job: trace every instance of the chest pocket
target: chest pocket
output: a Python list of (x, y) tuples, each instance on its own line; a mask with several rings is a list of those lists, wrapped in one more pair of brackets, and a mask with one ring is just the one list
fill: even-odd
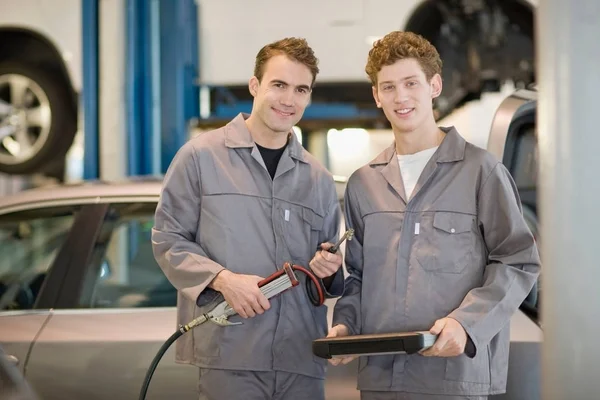
[(417, 258), (422, 268), (427, 271), (459, 274), (471, 263), (475, 244), (475, 238), (474, 227), (475, 217), (471, 215), (448, 212), (436, 212), (430, 226), (425, 225), (422, 229), (417, 248)]
[(306, 266), (317, 250), (318, 243), (320, 234), (323, 229), (324, 221), (324, 217), (308, 207), (286, 204), (288, 205), (282, 205), (280, 219), (283, 228), (282, 231), (285, 244), (289, 252), (293, 262)]

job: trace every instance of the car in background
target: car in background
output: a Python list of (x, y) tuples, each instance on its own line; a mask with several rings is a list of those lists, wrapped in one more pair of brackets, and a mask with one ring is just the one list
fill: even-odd
[(11, 174), (29, 174), (47, 172), (57, 173), (62, 170), (65, 155), (71, 146), (78, 128), (78, 97), (82, 87), (81, 10), (82, 1), (66, 0), (2, 0), (0, 16), (0, 172)]
[[(162, 344), (176, 329), (176, 292), (154, 260), (150, 240), (154, 214), (161, 188), (161, 179), (133, 178), (123, 182), (92, 182), (34, 189), (0, 199), (0, 310), (0, 346), (42, 399), (87, 398), (122, 400), (136, 398), (150, 363)], [(490, 150), (502, 158), (515, 178), (525, 207), (535, 215), (535, 197), (531, 192), (535, 177), (530, 176), (535, 154), (535, 134), (525, 115), (535, 109), (534, 94), (528, 93), (528, 98), (519, 92), (500, 106), (490, 140)], [(540, 397), (539, 374), (541, 331), (535, 311), (538, 305), (535, 299), (529, 299), (513, 317), (511, 323), (511, 345), (508, 393), (497, 398), (516, 400), (534, 400)], [(149, 388), (147, 399), (174, 397), (184, 400), (197, 398), (198, 369), (175, 363), (173, 345), (159, 364)], [(328, 400), (359, 400), (356, 384), (357, 360), (347, 365), (328, 368), (326, 391)], [(531, 219), (532, 227), (537, 227), (535, 219)], [(502, 121), (507, 121), (508, 126), (501, 127)]]
[[(329, 128), (387, 126), (387, 122), (373, 102), (370, 85), (363, 68), (373, 41), (394, 30), (406, 30), (418, 33), (430, 40), (440, 51), (443, 61), (444, 91), (434, 103), (440, 118), (486, 92), (497, 91), (508, 81), (522, 87), (534, 81), (534, 14), (537, 0), (497, 0), (475, 1), (440, 0), (352, 0), (258, 1), (249, 6), (247, 0), (182, 0), (168, 5), (197, 13), (197, 37), (182, 46), (180, 57), (193, 57), (184, 75), (202, 87), (202, 110), (191, 110), (193, 115), (200, 111), (200, 125), (220, 124), (240, 111), (247, 111), (252, 100), (246, 84), (257, 52), (265, 43), (293, 35), (307, 38), (319, 58), (320, 73), (312, 97), (313, 107), (309, 107), (302, 123), (307, 131)], [(63, 180), (64, 159), (82, 125), (80, 116), (92, 112), (82, 109), (87, 103), (81, 99), (84, 75), (96, 72), (92, 64), (84, 69), (83, 57), (95, 54), (85, 39), (93, 35), (93, 23), (81, 20), (91, 2), (76, 0), (1, 0), (0, 25), (0, 172), (11, 174), (45, 174)], [(139, 27), (128, 26), (117, 18), (117, 27), (101, 23), (104, 19), (113, 20), (114, 14), (107, 13), (105, 2), (99, 2), (99, 34), (109, 46), (119, 39), (118, 32), (126, 31), (128, 36), (122, 39), (139, 45), (142, 53), (149, 51), (148, 59), (171, 60), (174, 55), (155, 43), (145, 43), (132, 33)], [(145, 1), (128, 3), (129, 15), (149, 15), (132, 24), (151, 29), (159, 37), (173, 27), (160, 27), (154, 3), (143, 12)], [(99, 72), (112, 76), (121, 72), (110, 69), (113, 60), (100, 50)], [(101, 86), (99, 102), (103, 105), (115, 103), (113, 86)], [(160, 69), (143, 63), (143, 70), (160, 80)], [(140, 39), (155, 37), (140, 29)], [(138, 49), (129, 49), (126, 57), (133, 57)], [(119, 60), (119, 46), (111, 54)], [(121, 88), (121, 77), (113, 84)], [(115, 37), (103, 35), (108, 29)]]

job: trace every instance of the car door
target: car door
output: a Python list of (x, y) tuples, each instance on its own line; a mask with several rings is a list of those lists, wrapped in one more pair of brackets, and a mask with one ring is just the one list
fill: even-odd
[[(96, 221), (88, 223), (88, 231), (95, 231), (93, 240), (81, 265), (72, 265), (69, 274), (73, 284), (64, 288), (57, 303), (61, 305), (47, 323), (33, 348), (28, 369), (29, 376), (37, 382), (44, 382), (40, 389), (44, 399), (86, 398), (119, 400), (137, 398), (145, 375), (154, 357), (163, 343), (176, 331), (176, 292), (154, 260), (151, 247), (150, 236), (156, 202), (128, 202), (107, 205)], [(196, 399), (198, 370), (194, 367), (174, 363), (174, 344), (162, 359), (150, 384), (147, 399), (161, 399), (171, 395), (181, 399)], [(51, 355), (61, 354), (60, 360)]]
[[(490, 138), (489, 150), (501, 159), (513, 178), (521, 200), (525, 220), (532, 232), (536, 241), (540, 242), (537, 212), (537, 172), (536, 93), (528, 90), (520, 90), (508, 97), (498, 109)], [(499, 400), (538, 400), (541, 395), (541, 346), (543, 338), (541, 323), (538, 318), (540, 304), (540, 278), (537, 284), (511, 320), (511, 342), (506, 393), (495, 397)]]
[(59, 261), (61, 252), (71, 236), (74, 223), (79, 213), (79, 207), (37, 207), (33, 205), (29, 208), (25, 207), (20, 211), (3, 214), (0, 209), (0, 286), (0, 345), (5, 353), (6, 361), (17, 366), (22, 374), (26, 373), (26, 364), (32, 343), (50, 317), (53, 298), (52, 294), (57, 292), (60, 280), (54, 279), (65, 271)]

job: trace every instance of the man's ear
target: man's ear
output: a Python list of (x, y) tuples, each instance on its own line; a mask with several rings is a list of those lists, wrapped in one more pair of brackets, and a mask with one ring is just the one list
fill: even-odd
[(382, 108), (381, 103), (379, 99), (377, 87), (376, 86), (372, 86), (372, 91), (374, 99), (378, 108)]
[(430, 82), (432, 89), (432, 99), (439, 97), (442, 91), (442, 79), (440, 75), (439, 74), (435, 74), (432, 78)]
[(249, 83), (249, 90), (250, 94), (255, 98), (258, 92), (259, 80), (254, 76), (250, 78)]

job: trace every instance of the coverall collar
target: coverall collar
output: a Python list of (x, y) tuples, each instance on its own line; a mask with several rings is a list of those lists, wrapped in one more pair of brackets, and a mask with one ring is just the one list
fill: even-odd
[[(446, 134), (440, 145), (423, 170), (417, 182), (413, 191), (413, 197), (417, 195), (423, 185), (428, 179), (436, 168), (438, 164), (442, 163), (459, 161), (464, 159), (464, 155), (466, 142), (458, 133), (454, 127), (444, 128), (440, 127)], [(368, 165), (373, 166), (379, 166), (384, 165), (381, 169), (381, 173), (403, 201), (407, 205), (408, 199), (404, 187), (403, 179), (398, 165), (395, 141)]]
[[(438, 149), (432, 158), (438, 163), (442, 163), (460, 161), (464, 159), (464, 155), (466, 142), (459, 134), (453, 125), (452, 127), (440, 127), (440, 129), (446, 133), (446, 135), (443, 140)], [(374, 166), (388, 164), (393, 161), (396, 162), (396, 145), (394, 141), (390, 146), (369, 163), (369, 165)]]
[[(250, 115), (246, 113), (239, 113), (236, 117), (225, 126), (225, 145), (229, 148), (255, 148), (255, 143), (250, 132), (246, 126), (245, 121)], [(287, 149), (289, 152), (290, 157), (306, 163), (303, 152), (303, 148), (292, 131), (288, 132), (288, 138)]]

